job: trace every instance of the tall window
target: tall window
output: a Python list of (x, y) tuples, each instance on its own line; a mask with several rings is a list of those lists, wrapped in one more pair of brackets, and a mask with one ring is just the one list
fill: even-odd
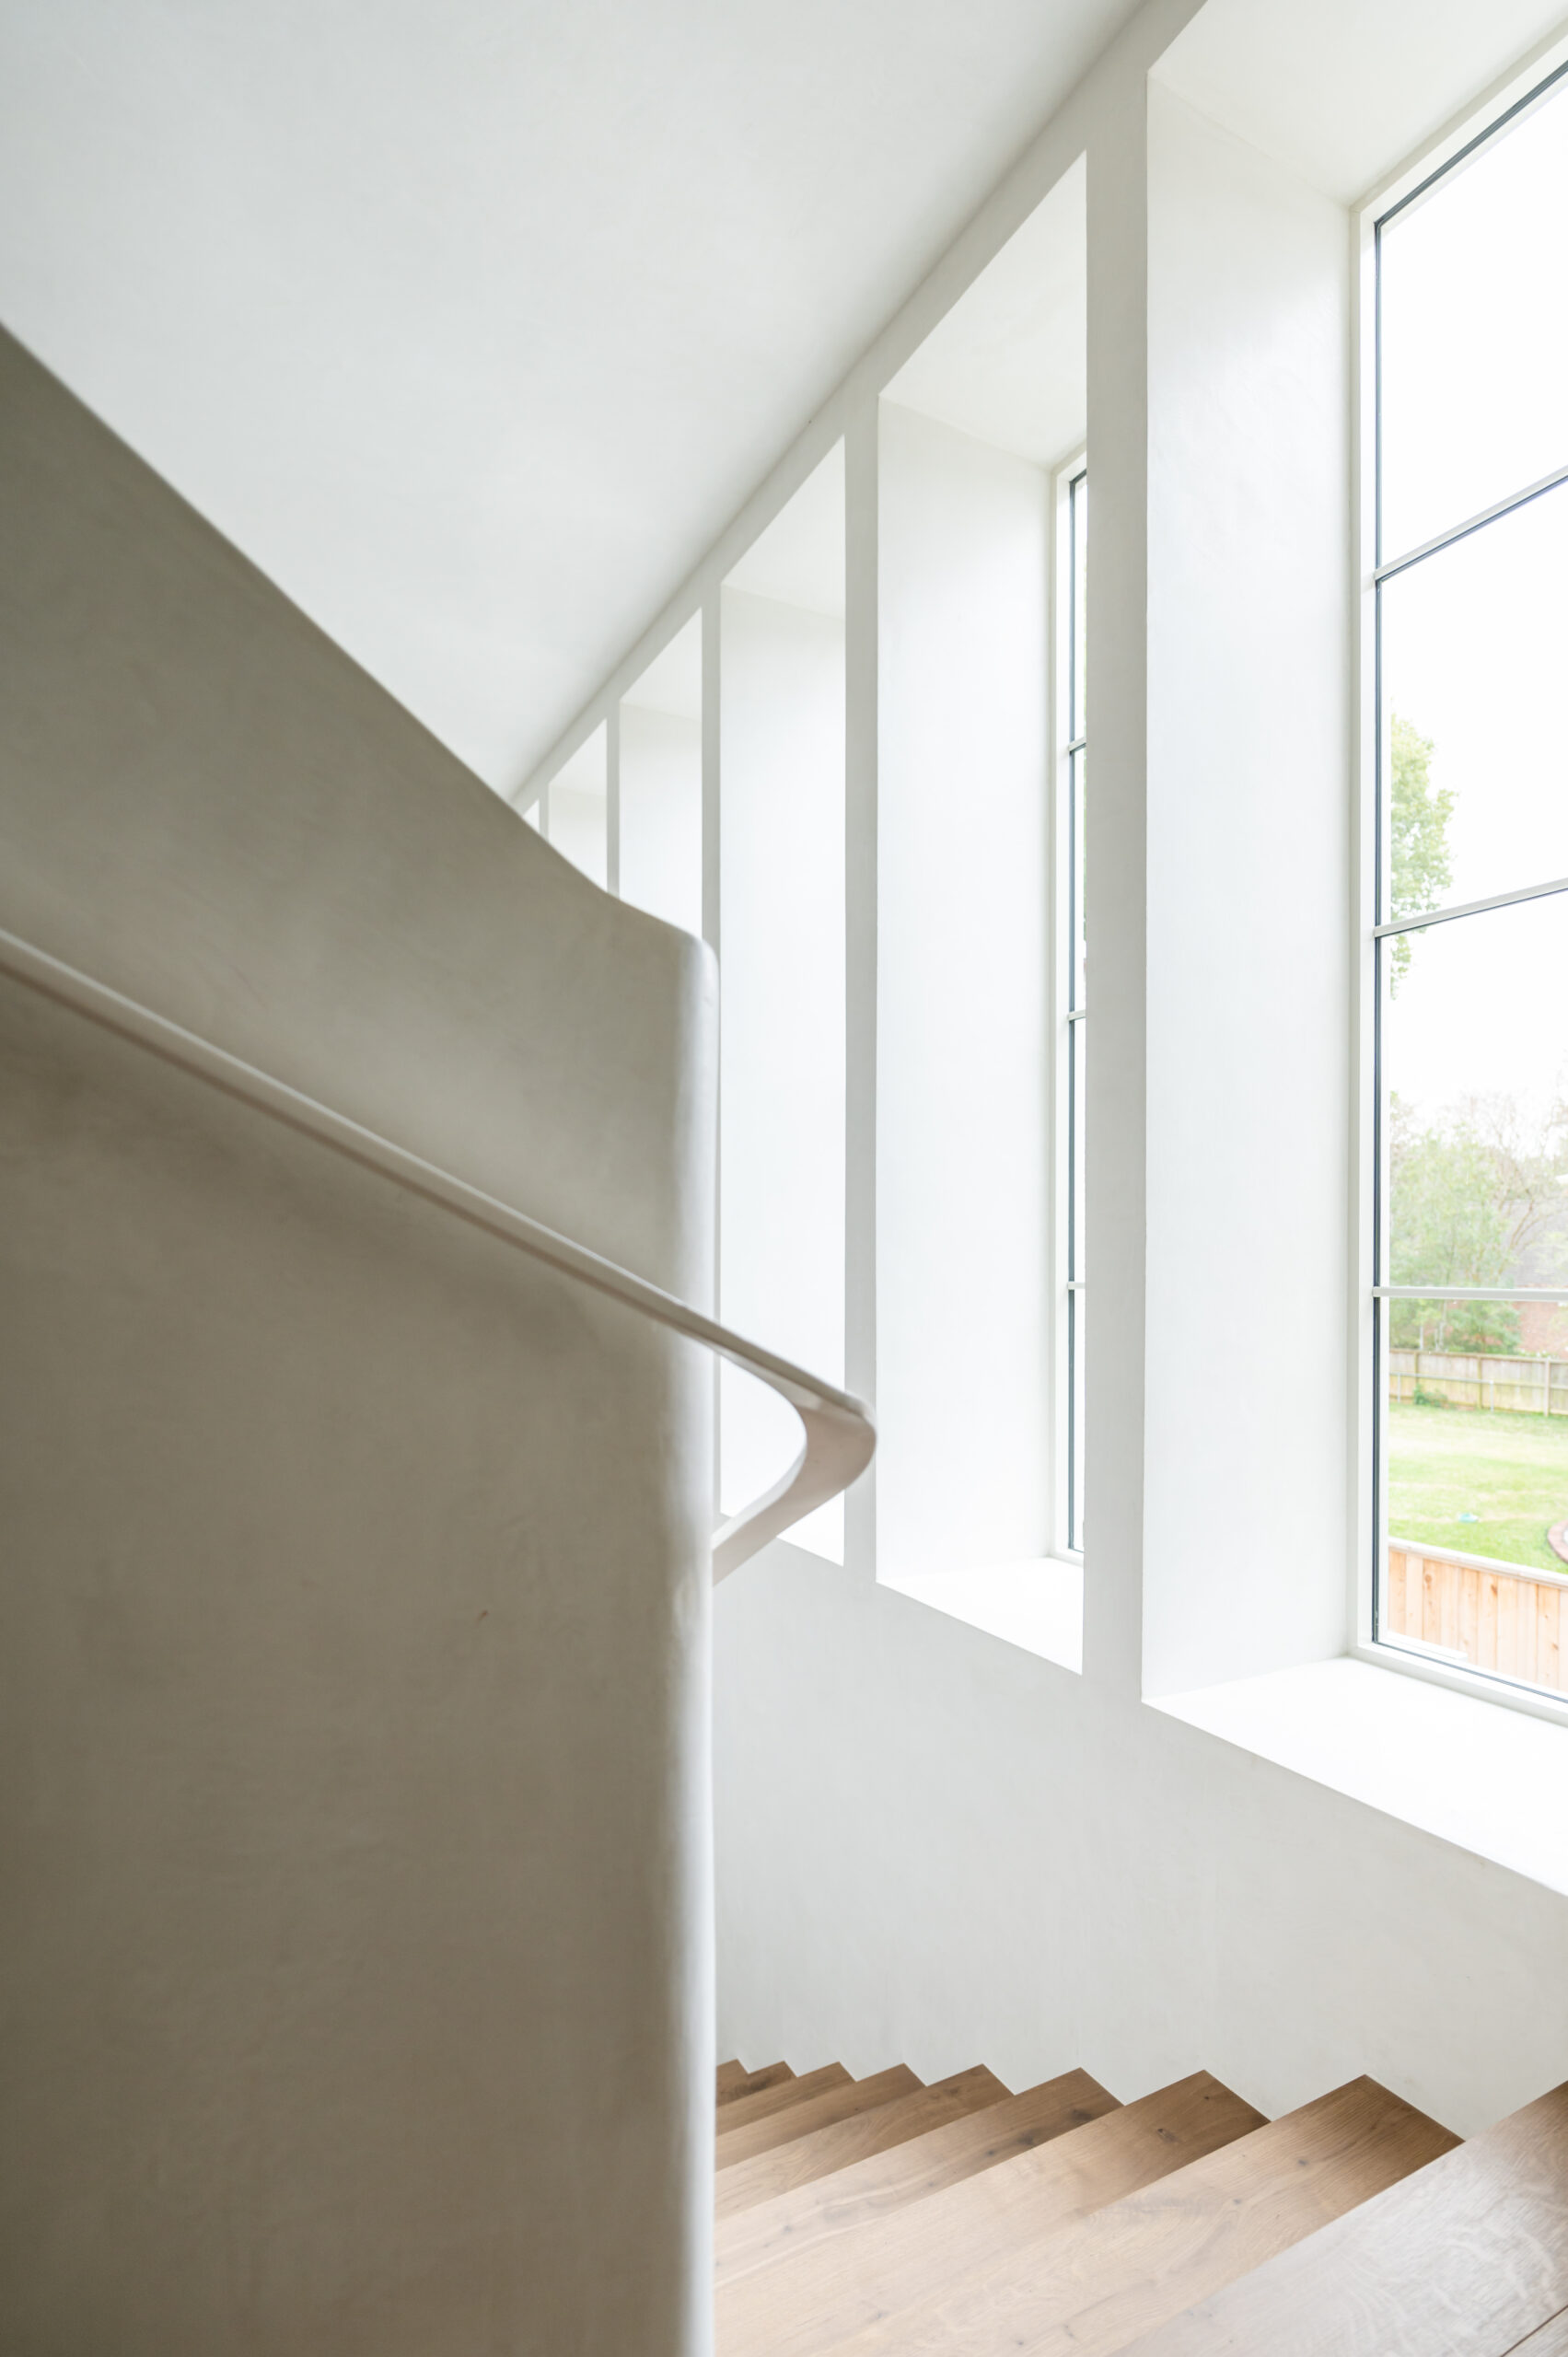
[(1376, 1036), (1375, 1633), (1379, 1641), (1537, 1689), (1568, 1689), (1568, 104), (1555, 75), (1394, 206), (1376, 223)]
[(1058, 912), (1065, 945), (1064, 1005), (1065, 1107), (1061, 1171), (1065, 1191), (1064, 1250), (1066, 1538), (1069, 1550), (1080, 1551), (1084, 1544), (1085, 1265), (1085, 1089), (1086, 1056), (1086, 866), (1087, 475), (1081, 465), (1070, 472), (1065, 485), (1064, 650), (1064, 738), (1062, 749), (1066, 823), (1058, 835), (1063, 882)]

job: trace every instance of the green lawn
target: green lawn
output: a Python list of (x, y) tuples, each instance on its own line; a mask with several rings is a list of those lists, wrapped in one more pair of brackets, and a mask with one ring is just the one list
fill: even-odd
[(1396, 1403), (1388, 1410), (1389, 1537), (1421, 1540), (1465, 1552), (1562, 1573), (1568, 1568), (1546, 1544), (1547, 1528), (1568, 1515), (1568, 1419), (1510, 1411)]

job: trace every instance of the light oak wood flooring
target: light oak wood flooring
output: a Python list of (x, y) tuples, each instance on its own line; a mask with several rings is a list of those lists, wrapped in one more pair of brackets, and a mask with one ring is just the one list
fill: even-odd
[(925, 2087), (918, 2086), (869, 2110), (797, 2136), (749, 2161), (738, 2161), (724, 2168), (717, 2193), (716, 2214), (720, 2221), (925, 2135), (935, 2129), (1008, 2100), (1008, 2089), (981, 2065)]
[(1261, 2125), (1259, 2114), (1205, 2073), (1199, 2074), (898, 2210), (865, 2223), (717, 2287), (715, 2314), (718, 2357), (814, 2357), (903, 2306), (939, 2292), (956, 2268), (997, 2265), (1016, 2247), (1102, 2207)]

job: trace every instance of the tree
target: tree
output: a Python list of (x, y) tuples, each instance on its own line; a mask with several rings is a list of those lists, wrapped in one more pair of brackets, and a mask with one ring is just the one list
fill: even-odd
[[(1417, 914), (1439, 905), (1453, 882), (1446, 830), (1456, 799), (1452, 789), (1433, 786), (1429, 771), (1434, 746), (1397, 713), (1390, 717), (1389, 853), (1390, 863), (1389, 914), (1392, 919)], [(1411, 936), (1407, 934), (1392, 937), (1390, 988), (1395, 991), (1411, 965)]]
[(1525, 1111), (1511, 1095), (1472, 1096), (1462, 1100), (1458, 1112), (1468, 1132), (1481, 1144), (1493, 1165), (1494, 1199), (1507, 1225), (1508, 1283), (1548, 1285), (1568, 1281), (1568, 1104), (1560, 1077), (1553, 1098)]
[[(1434, 1125), (1420, 1129), (1396, 1094), (1389, 1114), (1389, 1281), (1395, 1284), (1501, 1285), (1568, 1281), (1568, 1104), (1560, 1094), (1543, 1108), (1527, 1111), (1509, 1095), (1470, 1096), (1448, 1109)], [(1509, 1304), (1407, 1300), (1393, 1305), (1392, 1339), (1396, 1347), (1516, 1353), (1520, 1344), (1518, 1312)]]
[[(1395, 1284), (1493, 1285), (1505, 1282), (1510, 1260), (1510, 1224), (1497, 1193), (1497, 1168), (1484, 1142), (1463, 1118), (1442, 1127), (1417, 1131), (1397, 1095), (1390, 1104), (1390, 1158), (1389, 1282)], [(1518, 1346), (1518, 1314), (1507, 1304), (1404, 1300), (1394, 1303), (1391, 1338), (1396, 1347), (1513, 1350)]]
[[(1568, 1105), (1560, 1074), (1551, 1103), (1524, 1108), (1509, 1096), (1470, 1096), (1443, 1110), (1433, 1125), (1421, 1129), (1395, 1096), (1389, 1110), (1389, 1280), (1392, 1283), (1489, 1286), (1568, 1283)], [(1456, 795), (1431, 780), (1434, 743), (1396, 713), (1390, 718), (1388, 815), (1389, 914), (1395, 919), (1420, 915), (1442, 905), (1453, 888), (1447, 831)], [(1519, 1318), (1512, 1304), (1411, 1300), (1394, 1304), (1390, 1331), (1397, 1346), (1509, 1353), (1519, 1349)], [(1411, 970), (1412, 933), (1391, 939), (1390, 991)]]

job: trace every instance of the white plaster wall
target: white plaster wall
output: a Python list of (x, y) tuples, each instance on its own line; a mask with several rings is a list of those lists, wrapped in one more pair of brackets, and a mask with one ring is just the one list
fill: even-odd
[(1469, 2135), (1568, 2075), (1567, 1901), (1541, 1886), (1155, 1711), (1086, 1671), (1082, 1678), (922, 1604), (780, 1546), (726, 1583), (715, 1598), (715, 1790), (720, 2051), (758, 2064), (782, 2054), (799, 2069), (837, 2058), (858, 2075), (902, 2060), (927, 2080), (983, 2060), (1014, 2087), (1080, 2064), (1127, 2100), (1202, 2066), (1273, 2117), (1365, 2071), (1459, 2132)]
[(579, 871), (602, 889), (608, 879), (609, 841), (608, 729), (602, 725), (550, 784), (544, 797), (544, 830), (550, 842)]
[[(1214, 1678), (1337, 1649), (1344, 1572), (1344, 1230), (1346, 539), (1343, 215), (1275, 168), (1156, 101), (1151, 153), (1146, 70), (1186, 12), (1151, 6), (1051, 134), (1087, 146), (1089, 443), (1094, 482), (1093, 608), (1095, 1034), (1089, 1077), (1088, 1178), (1096, 1294), (1088, 1346), (1088, 1483), (1093, 1510), (1081, 1678), (892, 1591), (777, 1546), (724, 1587), (715, 1603), (715, 1757), (720, 2048), (746, 2058), (875, 2069), (901, 2057), (926, 2078), (983, 2059), (1014, 2085), (1078, 2063), (1129, 2098), (1202, 2064), (1272, 2115), (1365, 2070), (1464, 2134), (1533, 2096), (1568, 2071), (1567, 1901), (1536, 1882), (1157, 1711), (1143, 1700), (1144, 1679)], [(1320, 1399), (1226, 1383), (1240, 1422), (1222, 1428), (1207, 1387), (1224, 1353), (1260, 1328), (1239, 1294), (1242, 1248), (1285, 1299)], [(1241, 1559), (1199, 1544), (1283, 1492), (1298, 1526)]]
[(1176, 1692), (1344, 1650), (1349, 1419), (1348, 1253), (1350, 1062), (1350, 225), (1345, 212), (1283, 166), (1205, 121), (1155, 82), (1149, 95), (1148, 918), (1148, 1200), (1144, 1690)]
[(877, 1146), (877, 1562), (888, 1578), (1040, 1557), (1050, 1546), (1048, 1180), (1047, 693), (1048, 479), (1038, 466), (887, 401), (881, 405)]
[[(0, 2340), (21, 2357), (65, 2346), (184, 2357), (482, 2351), (686, 2354), (705, 2346), (711, 2026), (706, 1830), (707, 1365), (693, 1353), (15, 984), (0, 987), (0, 1288), (5, 1424), (0, 1606), (0, 2005), (8, 2025), (0, 2118)], [(701, 1298), (711, 1269), (712, 962), (698, 945), (598, 893), (430, 738), (20, 351), (0, 342), (0, 922), (666, 1285)]]
[(621, 706), (620, 758), (620, 892), (625, 900), (693, 934), (701, 935), (703, 861), (701, 713), (677, 714), (626, 702)]

